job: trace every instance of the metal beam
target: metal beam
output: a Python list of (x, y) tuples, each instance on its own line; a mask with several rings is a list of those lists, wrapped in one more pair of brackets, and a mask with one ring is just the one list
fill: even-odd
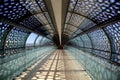
[(51, 2), (54, 14), (57, 27), (59, 36), (59, 43), (61, 46), (61, 35), (62, 21), (62, 0), (51, 0)]
[[(44, 12), (41, 7), (38, 3), (38, 0), (35, 0), (42, 12)], [(46, 15), (44, 14), (43, 14), (49, 24), (50, 24), (48, 19)], [(52, 37), (51, 34), (50, 36)], [(53, 28), (52, 26), (51, 28)], [(49, 15), (49, 14), (48, 13), (48, 15)], [(52, 21), (51, 20), (51, 22), (52, 22)]]
[(24, 45), (24, 48), (26, 48), (26, 44), (27, 40), (30, 35), (30, 32), (26, 37)]
[(74, 11), (68, 11), (68, 12), (73, 14), (73, 13), (78, 15), (84, 17), (84, 18), (89, 20), (96, 24), (98, 23), (84, 15), (81, 14)]
[(23, 18), (18, 21), (22, 21), (28, 18), (39, 14), (43, 14), (47, 12), (45, 11), (41, 12), (40, 10), (40, 12), (32, 13), (27, 16), (21, 17)]
[(62, 0), (62, 28), (61, 33), (62, 31), (61, 35), (63, 35), (65, 22), (66, 22), (66, 18), (69, 5), (70, 0)]
[(114, 49), (113, 42), (109, 36), (109, 35), (103, 27), (102, 29), (104, 32), (107, 38), (110, 45), (109, 44), (110, 48), (110, 60), (112, 60), (112, 55), (114, 51), (113, 52)]
[(109, 25), (113, 24), (119, 21), (120, 21), (120, 16), (119, 15), (113, 18), (112, 19), (100, 24), (96, 25), (91, 28), (89, 28), (89, 29), (82, 32), (71, 38), (72, 39), (80, 35), (94, 31), (98, 29), (100, 29), (108, 26)]
[(70, 23), (64, 23), (72, 26), (73, 26), (77, 28), (79, 27), (77, 26), (76, 26)]
[(1, 52), (2, 55), (5, 54), (5, 49), (6, 41), (7, 37), (11, 31), (13, 27), (11, 26), (9, 26), (5, 31), (3, 37), (1, 38), (2, 40), (1, 39), (2, 45), (1, 43), (2, 49), (2, 54)]
[[(73, 32), (71, 33), (74, 34), (72, 33), (76, 32), (77, 29), (74, 31), (71, 30), (66, 28), (63, 28), (65, 29), (61, 32), (63, 32), (62, 35), (64, 34), (66, 30)], [(78, 27), (74, 25), (69, 23), (64, 23), (72, 26), (74, 26), (72, 27), (78, 28)], [(71, 35), (70, 34), (70, 36), (71, 36)]]
[(34, 41), (34, 47), (36, 47), (36, 42), (39, 37), (39, 36), (38, 34)]
[[(14, 27), (21, 28), (21, 29), (26, 30), (30, 32), (34, 32), (35, 33), (43, 36), (45, 37), (48, 36), (40, 32), (33, 30), (29, 28), (27, 28), (24, 26), (20, 24), (16, 23), (11, 20), (6, 19), (2, 17), (0, 17), (0, 21), (4, 23), (6, 23)], [(48, 39), (49, 39), (49, 38), (48, 37)]]
[(50, 24), (46, 24), (41, 26), (37, 26), (33, 29), (38, 29), (47, 25), (51, 25)]
[[(69, 10), (70, 0), (68, 3), (66, 14), (65, 18), (68, 18), (67, 17), (67, 12), (69, 11), (68, 8)], [(75, 6), (73, 8), (72, 12), (73, 12), (75, 8), (77, 4), (78, 0), (75, 2)], [(64, 31), (66, 19), (65, 19), (63, 29), (62, 27), (62, 31), (63, 31)], [(70, 17), (68, 21), (69, 22), (73, 14), (73, 13), (70, 15)], [(63, 32), (61, 32), (63, 33), (65, 32)]]
[(54, 14), (52, 6), (51, 0), (44, 0), (46, 7), (46, 8), (51, 19), (51, 21), (53, 24), (53, 26), (55, 30), (57, 35), (58, 35), (58, 32), (56, 23)]

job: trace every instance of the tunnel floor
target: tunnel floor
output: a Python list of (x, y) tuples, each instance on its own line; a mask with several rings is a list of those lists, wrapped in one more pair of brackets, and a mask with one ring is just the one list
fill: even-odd
[[(44, 57), (45, 59), (47, 55), (43, 56), (43, 60), (40, 60), (33, 64), (33, 65), (23, 72), (19, 76), (14, 79), (17, 80), (92, 80), (88, 74), (87, 73), (85, 69), (83, 69), (81, 65), (77, 62), (75, 58), (66, 51), (61, 50), (57, 50), (51, 54), (48, 58), (44, 60)], [(45, 62), (42, 62), (43, 61)], [(42, 63), (44, 64), (41, 64)]]

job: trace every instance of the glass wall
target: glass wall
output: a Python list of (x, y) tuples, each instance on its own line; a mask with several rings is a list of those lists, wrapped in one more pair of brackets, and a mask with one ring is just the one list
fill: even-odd
[(67, 49), (65, 50), (69, 51), (69, 54), (70, 52), (83, 67), (89, 74), (93, 79), (94, 80), (119, 80), (120, 78), (120, 67), (109, 62), (109, 61), (102, 58), (100, 58), (96, 56), (94, 56), (86, 52), (84, 52), (78, 49), (71, 47), (67, 47)]
[(28, 50), (24, 52), (12, 55), (2, 58), (0, 58), (0, 80), (12, 80), (14, 78), (29, 67), (30, 66), (36, 62), (37, 61), (41, 59), (42, 59), (42, 57), (46, 56), (46, 57), (50, 55), (55, 49), (55, 48), (51, 46), (52, 47), (45, 47), (29, 50)]

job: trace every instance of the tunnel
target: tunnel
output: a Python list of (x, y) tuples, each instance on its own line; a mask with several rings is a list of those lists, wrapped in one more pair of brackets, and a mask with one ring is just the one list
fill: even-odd
[(0, 0), (0, 80), (120, 80), (120, 0)]

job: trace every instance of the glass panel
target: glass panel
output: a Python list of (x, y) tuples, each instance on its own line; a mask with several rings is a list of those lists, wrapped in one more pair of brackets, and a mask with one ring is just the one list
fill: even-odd
[(78, 61), (82, 66), (83, 67), (84, 67), (89, 74), (93, 79), (94, 80), (119, 80), (120, 79), (120, 75), (119, 77), (120, 73), (120, 69), (119, 65), (115, 65), (109, 62), (109, 61), (102, 58), (100, 58), (96, 56), (90, 55), (89, 53), (85, 52), (82, 51), (72, 47), (67, 47), (67, 49), (71, 54), (72, 55), (77, 59), (75, 60), (79, 60)]
[[(21, 72), (27, 73), (25, 74), (29, 74), (29, 71), (30, 71), (35, 67), (32, 67), (33, 64), (40, 60), (47, 55), (48, 55), (54, 51), (55, 50), (54, 46), (49, 46), (51, 47), (44, 47), (31, 50), (29, 50), (16, 54), (12, 55), (2, 58), (0, 58), (0, 65), (1, 63), (0, 68), (0, 79), (3, 80), (15, 80), (14, 78), (19, 75), (23, 73)], [(25, 70), (29, 70), (28, 72), (25, 72)], [(30, 69), (29, 68), (30, 66)]]
[(34, 42), (36, 38), (38, 35), (34, 33), (31, 33), (27, 39), (26, 44), (26, 46), (34, 46)]
[(41, 36), (40, 35), (36, 41), (35, 45), (38, 46), (40, 46), (40, 41), (41, 41), (43, 37)]

